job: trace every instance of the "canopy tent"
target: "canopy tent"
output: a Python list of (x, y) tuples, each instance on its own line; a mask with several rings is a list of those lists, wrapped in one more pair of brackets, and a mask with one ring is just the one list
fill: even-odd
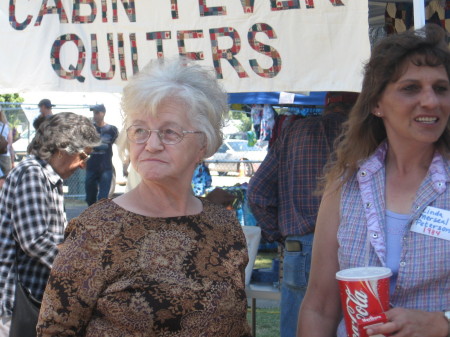
[(228, 94), (228, 104), (270, 104), (274, 105), (281, 104), (310, 105), (316, 105), (320, 106), (324, 105), (325, 101), (326, 92), (312, 92), (308, 94), (291, 93), (271, 92), (251, 92), (247, 93), (232, 93)]
[[(386, 7), (387, 3), (408, 3), (413, 5), (414, 9), (414, 17), (415, 27), (418, 28), (422, 26), (425, 22), (425, 4), (429, 4), (430, 0), (368, 0), (369, 10), (368, 16), (370, 32), (384, 30), (386, 14)], [(280, 104), (280, 92), (246, 92), (242, 93), (229, 93), (229, 104)], [(326, 92), (311, 92), (308, 94), (304, 94), (292, 93), (293, 97), (292, 104), (301, 105), (324, 105), (324, 103)], [(381, 34), (378, 32), (374, 32), (375, 39)]]
[[(310, 94), (293, 94), (292, 104), (305, 104), (318, 105), (323, 102), (320, 96), (325, 90), (342, 91), (358, 91), (361, 73), (360, 64), (366, 60), (370, 52), (366, 34), (368, 13), (369, 30), (384, 25), (386, 4), (395, 0), (370, 0), (366, 1), (344, 0), (344, 6), (339, 6), (335, 0), (315, 2), (315, 8), (308, 8), (304, 3), (297, 9), (269, 10), (267, 4), (262, 2), (250, 8), (244, 14), (239, 6), (228, 5), (228, 12), (212, 12), (198, 20), (191, 20), (188, 8), (180, 7), (180, 13), (184, 13), (183, 18), (171, 18), (166, 7), (158, 8), (158, 17), (162, 16), (158, 26), (180, 32), (193, 44), (183, 51), (198, 50), (208, 50), (207, 43), (219, 41), (219, 36), (227, 42), (236, 40), (236, 49), (229, 49), (247, 68), (250, 63), (253, 70), (241, 71), (241, 65), (214, 60), (214, 66), (230, 72), (221, 74), (224, 87), (230, 93), (230, 103), (244, 103), (249, 101), (276, 104), (280, 104), (280, 91), (304, 92), (313, 90), (319, 92)], [(0, 29), (6, 33), (1, 35), (2, 45), (7, 50), (6, 41), (10, 41), (16, 50), (21, 48), (23, 42), (27, 50), (33, 50), (33, 41), (37, 41), (39, 51), (44, 50), (42, 59), (38, 65), (34, 65), (33, 61), (39, 59), (33, 52), (6, 54), (14, 56), (11, 61), (5, 60), (0, 64), (5, 67), (0, 85), (0, 90), (27, 92), (38, 90), (46, 91), (99, 92), (121, 92), (121, 87), (136, 69), (137, 62), (132, 61), (133, 68), (126, 62), (127, 67), (121, 63), (114, 69), (116, 54), (113, 49), (110, 61), (105, 50), (105, 35), (112, 38), (108, 42), (110, 47), (130, 39), (131, 46), (139, 26), (135, 24), (145, 17), (145, 22), (153, 21), (142, 15), (150, 5), (150, 1), (141, 4), (134, 12), (136, 16), (128, 16), (126, 11), (118, 10), (118, 22), (112, 20), (110, 11), (104, 10), (102, 22), (99, 14), (97, 19), (94, 11), (88, 16), (88, 5), (84, 5), (83, 15), (74, 16), (73, 20), (67, 20), (65, 12), (50, 5), (44, 10), (36, 4), (17, 4), (13, 6), (1, 5), (0, 12), (6, 19), (9, 12), (9, 20), (3, 20)], [(237, 33), (240, 28), (245, 28), (240, 34), (241, 38), (250, 35), (248, 27), (236, 27), (236, 35), (220, 31), (212, 35), (213, 27), (219, 26), (216, 21), (233, 26), (236, 22), (236, 18), (241, 16), (251, 19), (261, 22), (267, 18), (279, 36), (276, 38), (257, 24), (253, 28), (255, 36), (251, 37), (252, 48), (248, 49), (249, 43), (241, 43)], [(169, 50), (179, 52), (179, 46), (173, 50), (172, 42), (176, 40), (173, 36), (156, 37), (145, 35), (145, 41), (140, 47), (141, 57), (139, 61), (142, 66), (144, 56), (153, 55), (146, 49), (156, 47), (148, 41), (155, 41), (161, 55), (163, 55), (162, 43), (164, 39), (165, 56), (170, 55)], [(269, 65), (271, 58), (276, 63), (278, 54), (284, 56), (282, 69), (289, 70), (272, 77), (262, 77), (260, 73)], [(91, 67), (87, 61), (83, 75), (72, 77), (77, 71), (73, 70), (77, 56), (82, 57), (89, 55), (104, 58), (92, 59)], [(209, 32), (211, 36), (193, 34), (194, 30), (178, 31), (172, 25), (182, 19), (192, 23), (192, 28), (197, 28)], [(55, 36), (63, 33), (62, 28), (67, 34), (59, 37), (68, 39), (64, 48), (59, 46), (56, 40), (52, 47), (44, 48), (42, 43), (54, 40), (47, 38), (51, 31)], [(88, 41), (81, 41), (90, 32), (98, 34), (103, 51), (95, 49), (90, 50)], [(291, 38), (300, 34), (306, 32), (306, 36), (314, 41), (326, 42), (320, 45), (324, 50), (301, 43)], [(425, 0), (397, 0), (396, 3), (408, 3), (414, 6), (414, 12), (423, 10)], [(286, 15), (292, 16), (296, 24), (301, 23), (297, 30), (298, 34), (290, 34), (292, 28), (286, 19)], [(345, 33), (348, 26), (357, 34), (349, 41)], [(269, 52), (262, 46), (273, 46), (279, 49), (280, 53)], [(19, 22), (26, 14), (31, 15), (34, 21)], [(130, 55), (125, 55), (137, 60), (137, 49), (133, 47)], [(220, 42), (217, 47), (222, 47), (221, 54), (225, 55), (227, 43)], [(209, 50), (207, 55), (202, 52), (198, 56), (210, 59)], [(142, 41), (145, 32), (154, 26), (149, 27), (139, 34)], [(263, 54), (255, 56), (255, 51), (265, 49)], [(32, 34), (41, 34), (25, 43)], [(57, 82), (49, 81), (56, 76), (60, 76)], [(358, 40), (353, 49), (348, 44)], [(70, 9), (70, 2), (63, 1), (66, 7)], [(339, 18), (334, 24), (330, 22), (331, 18)], [(353, 71), (341, 72), (349, 66)], [(182, 28), (191, 27), (183, 21)], [(29, 61), (22, 58), (34, 55)], [(251, 89), (262, 93), (248, 93)], [(363, 44), (365, 52), (358, 51)], [(64, 50), (68, 59), (62, 57)], [(54, 69), (49, 71), (49, 63)], [(30, 80), (31, 74), (37, 78)], [(172, 24), (166, 27), (166, 21)], [(51, 54), (51, 63), (47, 58)], [(124, 55), (118, 54), (120, 60)], [(222, 63), (222, 68), (216, 65)], [(43, 74), (44, 70), (50, 73)], [(254, 64), (255, 59), (259, 65)], [(322, 23), (326, 19), (327, 24)]]
[(359, 91), (361, 79), (361, 65), (371, 52), (367, 33), (368, 21), (368, 0), (278, 1), (227, 1), (222, 6), (190, 0), (170, 2), (154, 0), (131, 2), (104, 1), (105, 6), (100, 6), (98, 2), (75, 2), (68, 0), (50, 2), (0, 2), (0, 46), (3, 51), (15, 50), (12, 54), (4, 51), (0, 69), (0, 92), (58, 91), (63, 92), (105, 92), (120, 93), (129, 80), (151, 60), (182, 54), (194, 59), (199, 64), (211, 68), (227, 92), (271, 91), (290, 91), (297, 92), (334, 90)]

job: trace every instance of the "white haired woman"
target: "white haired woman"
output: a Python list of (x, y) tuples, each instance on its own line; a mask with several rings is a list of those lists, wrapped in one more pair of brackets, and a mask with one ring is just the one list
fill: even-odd
[(53, 261), (58, 251), (57, 245), (63, 241), (63, 232), (67, 222), (64, 210), (63, 193), (63, 180), (71, 176), (76, 169), (84, 167), (92, 147), (98, 145), (99, 139), (95, 129), (89, 119), (72, 113), (67, 112), (55, 115), (47, 119), (37, 131), (28, 149), (30, 156), (19, 163), (9, 174), (0, 193), (0, 266), (0, 314), (4, 322), (9, 320), (12, 314), (15, 301), (14, 296), (16, 285), (16, 271), (18, 271), (20, 281), (34, 298), (41, 301)]
[(246, 317), (246, 299), (244, 281), (244, 271), (248, 260), (245, 238), (240, 225), (233, 213), (204, 199), (195, 197), (190, 186), (196, 164), (214, 153), (222, 142), (221, 128), (224, 115), (227, 111), (226, 96), (211, 72), (185, 59), (153, 62), (126, 85), (123, 94), (122, 107), (125, 112), (124, 141), (133, 167), (142, 178), (137, 187), (113, 200), (106, 199), (96, 203), (69, 224), (64, 245), (55, 262), (44, 297), (38, 327), (38, 336), (196, 336), (226, 337), (251, 336)]

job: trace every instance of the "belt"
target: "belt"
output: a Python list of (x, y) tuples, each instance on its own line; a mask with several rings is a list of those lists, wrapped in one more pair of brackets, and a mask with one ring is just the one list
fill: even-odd
[(286, 251), (291, 252), (298, 252), (302, 251), (302, 244), (300, 241), (294, 240), (286, 240), (284, 246)]

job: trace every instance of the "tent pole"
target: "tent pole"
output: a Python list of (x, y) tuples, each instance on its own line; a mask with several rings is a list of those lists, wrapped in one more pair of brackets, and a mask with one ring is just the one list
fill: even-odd
[(416, 29), (422, 28), (425, 24), (425, 0), (413, 0), (414, 23), (415, 30)]

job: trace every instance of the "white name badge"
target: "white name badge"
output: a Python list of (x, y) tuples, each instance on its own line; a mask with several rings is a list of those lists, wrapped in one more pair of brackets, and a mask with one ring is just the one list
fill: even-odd
[(421, 215), (419, 219), (414, 222), (411, 227), (411, 231), (422, 234), (450, 241), (450, 211), (429, 206), (428, 206)]

